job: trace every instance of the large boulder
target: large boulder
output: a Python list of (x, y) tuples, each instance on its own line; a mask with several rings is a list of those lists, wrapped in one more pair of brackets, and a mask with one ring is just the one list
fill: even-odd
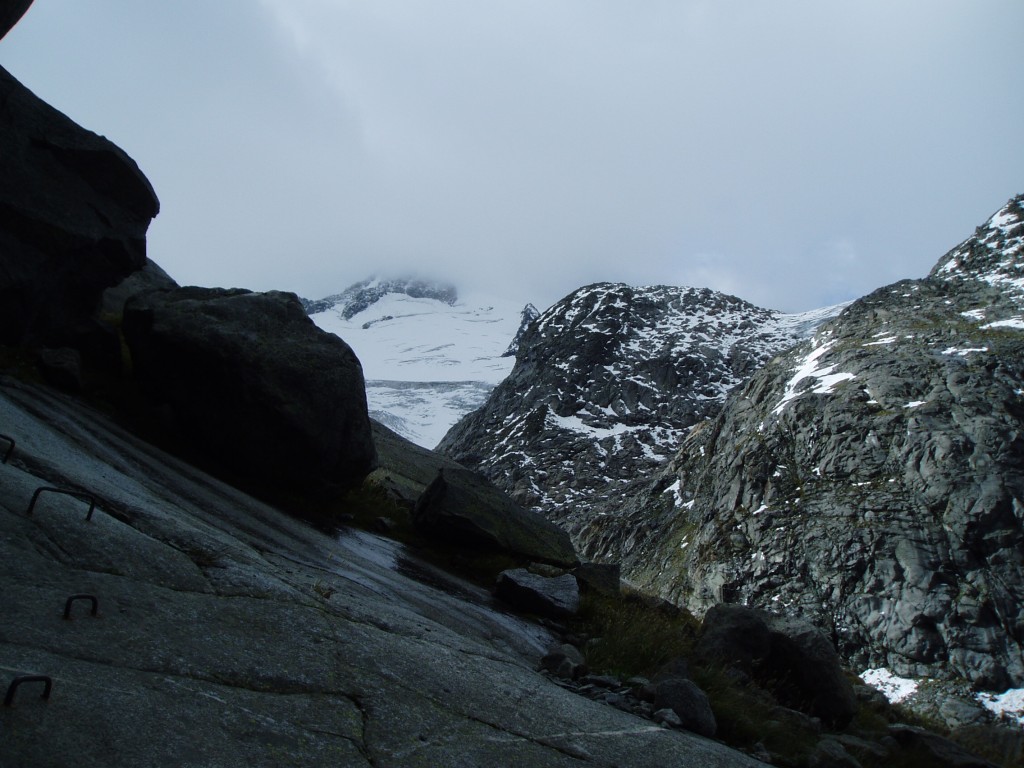
[(843, 727), (852, 719), (857, 707), (852, 685), (845, 676), (836, 649), (824, 634), (807, 621), (778, 615), (738, 605), (721, 604), (712, 608), (705, 616), (696, 648), (697, 654), (707, 660), (725, 663), (750, 675), (769, 690), (784, 705), (819, 718), (830, 726)]
[(441, 471), (417, 500), (413, 513), (414, 524), (419, 531), (426, 535), (507, 552), (538, 561), (568, 567), (576, 566), (578, 559), (567, 533), (537, 513), (524, 509), (482, 476), (470, 470), (456, 466)]
[[(100, 348), (106, 360), (116, 359), (116, 336), (99, 330), (95, 316), (103, 289), (116, 284), (146, 263), (145, 234), (151, 220), (160, 208), (152, 187), (131, 158), (106, 139), (86, 130), (36, 97), (5, 70), (0, 69), (0, 147), (0, 291), (0, 344), (77, 348), (87, 354)], [(14, 22), (26, 4), (7, 4), (0, 8), (0, 28)]]
[(306, 315), (295, 294), (191, 287), (139, 294), (126, 301), (123, 326), (137, 380), (144, 391), (163, 406), (168, 422), (190, 449), (259, 484), (286, 491), (331, 492), (360, 481), (377, 463), (367, 410), (361, 365), (349, 346), (338, 337), (320, 330)]
[(495, 588), (495, 595), (500, 599), (519, 609), (554, 618), (564, 618), (575, 614), (579, 610), (580, 596), (578, 585), (574, 576), (568, 573), (551, 577), (535, 574), (523, 568), (504, 570), (498, 577)]

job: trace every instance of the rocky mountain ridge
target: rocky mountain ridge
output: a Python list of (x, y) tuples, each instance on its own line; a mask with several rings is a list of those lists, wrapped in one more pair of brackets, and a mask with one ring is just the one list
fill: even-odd
[(657, 471), (670, 460), (691, 426), (717, 413), (730, 390), (775, 355), (807, 336), (820, 322), (839, 311), (839, 307), (790, 316), (712, 290), (663, 286), (641, 287), (604, 283), (583, 287), (542, 313), (519, 337), (515, 369), (493, 392), (486, 404), (454, 426), (437, 448), (455, 459), (481, 471), (525, 506), (541, 511), (576, 536), (591, 520), (628, 498), (636, 479)]
[(586, 555), (620, 557), (629, 579), (699, 613), (720, 602), (737, 602), (806, 617), (830, 632), (845, 657), (858, 667), (886, 667), (905, 675), (964, 679), (983, 689), (999, 690), (1024, 684), (1024, 471), (1024, 197), (1015, 198), (939, 262), (927, 278), (889, 285), (854, 303), (806, 342), (767, 364), (731, 397), (723, 412), (691, 430), (670, 465), (638, 496), (575, 537)]

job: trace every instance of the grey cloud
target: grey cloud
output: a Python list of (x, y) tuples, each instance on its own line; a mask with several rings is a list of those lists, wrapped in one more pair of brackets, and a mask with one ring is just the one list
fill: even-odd
[(533, 2), (281, 0), (114, 4), (40, 0), (0, 47), (0, 61), (73, 117), (122, 144), (151, 176), (164, 205), (150, 237), (151, 255), (181, 281), (291, 289), (310, 296), (334, 292), (374, 271), (418, 269), (544, 304), (591, 280), (708, 284), (767, 306), (796, 310), (852, 298), (894, 279), (924, 275), (938, 257), (1024, 186), (1024, 158), (1017, 135), (1024, 113), (1017, 74), (1024, 64), (1018, 31), (1024, 28), (1024, 6), (1015, 0), (826, 3), (812, 2)]

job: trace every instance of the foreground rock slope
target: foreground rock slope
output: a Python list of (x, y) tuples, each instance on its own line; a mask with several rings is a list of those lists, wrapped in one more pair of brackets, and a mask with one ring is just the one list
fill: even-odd
[(692, 430), (668, 470), (605, 525), (638, 530), (623, 570), (631, 579), (701, 614), (717, 602), (737, 602), (806, 617), (830, 632), (844, 656), (862, 668), (883, 666), (911, 676), (954, 677), (995, 691), (1024, 684), (1024, 387), (1024, 198), (1018, 196), (967, 240), (942, 258), (927, 279), (905, 281), (881, 289), (850, 306), (841, 316), (821, 327), (812, 340), (771, 361), (731, 398), (722, 414)]
[[(19, 687), (13, 707), (0, 708), (0, 754), (5, 765), (64, 766), (245, 765), (436, 766), (440, 765), (751, 766), (759, 764), (713, 742), (662, 727), (562, 690), (534, 670), (551, 639), (546, 631), (495, 609), (481, 590), (445, 578), (393, 543), (355, 532), (327, 537), (153, 448), (112, 425), (107, 418), (61, 395), (5, 379), (0, 380), (0, 424), (18, 443), (8, 463), (0, 465), (0, 577), (4, 586), (5, 618), (0, 627), (0, 675), (5, 686), (18, 674), (50, 675), (54, 687), (48, 701), (41, 700), (39, 683)], [(100, 500), (90, 522), (86, 502), (50, 491), (40, 496), (31, 515), (26, 514), (32, 495), (41, 486), (88, 491)], [(66, 599), (83, 592), (99, 599), (98, 616), (76, 603), (70, 621), (61, 618)], [(434, 588), (408, 574), (428, 574)]]

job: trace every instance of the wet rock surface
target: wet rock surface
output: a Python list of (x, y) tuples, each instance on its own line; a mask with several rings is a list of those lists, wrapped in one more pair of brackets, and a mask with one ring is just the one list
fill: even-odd
[[(5, 764), (102, 766), (331, 764), (350, 766), (525, 765), (714, 766), (728, 768), (758, 765), (738, 752), (565, 691), (534, 670), (553, 638), (544, 629), (500, 610), (485, 591), (455, 580), (433, 587), (417, 577), (425, 567), (392, 543), (363, 533), (329, 538), (122, 432), (104, 417), (58, 394), (4, 380), (0, 382), (0, 422), (18, 441), (10, 462), (0, 465), (0, 580), (4, 584), (5, 616), (0, 626), (0, 672), (4, 686), (16, 675), (40, 674), (52, 677), (53, 694), (44, 702), (37, 687), (23, 686), (12, 707), (0, 708), (0, 753)], [(25, 514), (32, 493), (40, 485), (86, 489), (102, 500), (91, 521), (85, 522), (86, 503), (69, 496), (44, 494), (30, 517)], [(61, 614), (69, 594), (95, 594), (100, 609), (94, 618), (83, 604), (65, 621)]]

